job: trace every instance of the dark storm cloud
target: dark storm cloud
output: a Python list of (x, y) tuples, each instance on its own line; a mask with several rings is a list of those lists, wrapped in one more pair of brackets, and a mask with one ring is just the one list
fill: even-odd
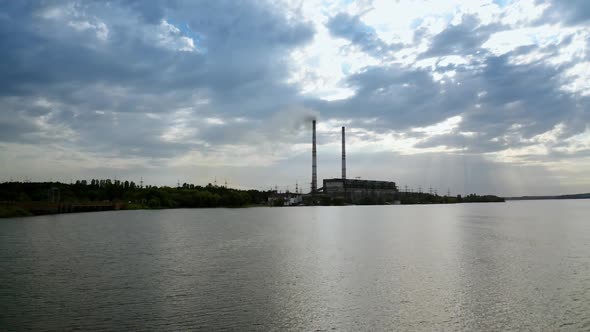
[(333, 36), (343, 38), (349, 41), (353, 45), (358, 46), (362, 51), (379, 58), (386, 57), (390, 52), (399, 50), (404, 46), (401, 44), (388, 44), (381, 40), (373, 28), (363, 23), (359, 16), (352, 16), (345, 13), (340, 13), (330, 19), (326, 26)]

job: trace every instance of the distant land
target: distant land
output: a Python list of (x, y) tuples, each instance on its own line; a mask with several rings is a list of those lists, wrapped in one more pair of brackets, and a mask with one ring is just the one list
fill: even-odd
[(529, 196), (509, 197), (503, 197), (507, 200), (540, 200), (561, 199), (590, 199), (590, 193), (583, 193), (579, 194), (568, 194), (564, 195), (546, 196)]
[[(132, 181), (126, 181), (106, 179), (93, 179), (89, 180), (78, 180), (74, 183), (68, 184), (57, 182), (8, 182), (0, 183), (0, 218), (60, 213), (103, 211), (108, 210), (156, 209), (173, 208), (204, 208), (227, 207), (323, 205), (354, 205), (351, 199), (343, 197), (331, 197), (323, 193), (309, 194), (287, 192), (234, 189), (209, 183), (205, 186), (183, 183), (173, 187), (164, 186), (160, 187), (141, 184), (137, 185)], [(358, 205), (421, 204), (439, 204), (504, 202), (503, 198), (491, 195), (479, 195), (475, 194), (451, 196), (447, 195), (441, 196), (436, 193), (399, 192), (388, 198), (368, 195), (354, 203)]]

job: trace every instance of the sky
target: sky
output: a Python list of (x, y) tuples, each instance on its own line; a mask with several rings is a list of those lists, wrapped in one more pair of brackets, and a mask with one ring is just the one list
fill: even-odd
[(590, 192), (590, 1), (584, 0), (413, 0), (292, 0), (276, 1), (204, 0), (145, 1), (141, 0), (85, 1), (0, 0), (0, 181), (63, 181), (98, 178), (125, 179), (148, 184), (175, 186), (178, 182), (200, 184), (215, 183), (237, 188), (295, 190), (296, 185), (308, 192), (311, 180), (311, 117), (318, 120), (318, 179), (340, 177), (340, 127), (347, 126), (347, 169), (348, 177), (394, 181), (403, 188), (457, 194), (477, 193), (509, 196)]

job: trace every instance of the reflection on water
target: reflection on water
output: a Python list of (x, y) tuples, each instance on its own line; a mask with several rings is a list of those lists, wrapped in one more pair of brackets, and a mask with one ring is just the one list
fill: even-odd
[(421, 206), (271, 208), (102, 212), (4, 220), (0, 221), (0, 329), (60, 330), (65, 329), (99, 330), (128, 329), (182, 330), (188, 329), (219, 330), (568, 330), (590, 330), (590, 201), (544, 201), (488, 204)]

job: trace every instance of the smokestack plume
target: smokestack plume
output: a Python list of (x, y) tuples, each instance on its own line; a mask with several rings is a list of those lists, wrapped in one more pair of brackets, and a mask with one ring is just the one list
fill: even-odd
[(312, 137), (312, 173), (311, 194), (316, 193), (317, 189), (317, 160), (316, 139), (316, 120), (312, 120), (312, 132), (313, 130)]
[(342, 130), (342, 179), (345, 180), (346, 178), (346, 159), (345, 140), (345, 128), (343, 125)]

